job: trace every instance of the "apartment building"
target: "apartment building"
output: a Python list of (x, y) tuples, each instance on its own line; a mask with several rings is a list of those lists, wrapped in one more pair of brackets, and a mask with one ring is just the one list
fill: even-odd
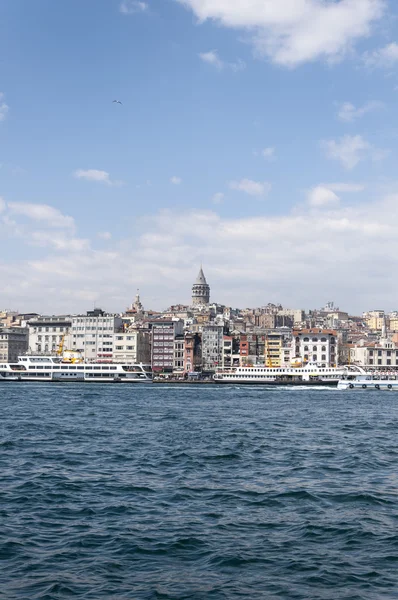
[(25, 354), (28, 349), (28, 332), (27, 328), (12, 327), (14, 328), (0, 328), (0, 360), (4, 362), (13, 363), (18, 361), (18, 356)]
[(62, 343), (65, 349), (70, 349), (71, 345), (70, 329), (72, 324), (72, 316), (43, 316), (32, 319), (28, 322), (29, 342), (29, 353), (34, 354), (41, 354), (52, 355), (56, 354)]

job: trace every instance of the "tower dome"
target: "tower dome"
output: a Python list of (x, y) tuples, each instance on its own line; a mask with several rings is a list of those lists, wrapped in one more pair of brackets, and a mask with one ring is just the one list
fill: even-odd
[(208, 305), (210, 301), (210, 287), (207, 283), (202, 267), (201, 267), (198, 275), (194, 284), (192, 288), (192, 305), (195, 306), (204, 305)]

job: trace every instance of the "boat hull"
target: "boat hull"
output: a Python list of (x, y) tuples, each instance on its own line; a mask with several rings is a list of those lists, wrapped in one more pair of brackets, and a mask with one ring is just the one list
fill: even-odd
[(311, 387), (317, 386), (318, 387), (332, 387), (337, 388), (338, 383), (337, 379), (336, 381), (268, 381), (254, 380), (250, 381), (246, 380), (224, 380), (217, 379), (212, 382), (218, 385), (234, 385), (257, 386), (264, 386), (283, 387), (287, 386), (292, 387), (304, 386)]

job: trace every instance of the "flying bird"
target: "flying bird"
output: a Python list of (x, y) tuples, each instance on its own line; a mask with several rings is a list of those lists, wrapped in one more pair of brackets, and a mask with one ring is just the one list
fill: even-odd
[(118, 100), (113, 100), (113, 103), (117, 103), (121, 105), (122, 105), (122, 102)]

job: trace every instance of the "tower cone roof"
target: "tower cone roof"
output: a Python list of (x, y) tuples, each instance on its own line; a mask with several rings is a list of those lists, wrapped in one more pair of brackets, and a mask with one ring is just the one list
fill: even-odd
[(195, 283), (198, 284), (203, 285), (207, 285), (207, 283), (202, 267), (201, 267)]

